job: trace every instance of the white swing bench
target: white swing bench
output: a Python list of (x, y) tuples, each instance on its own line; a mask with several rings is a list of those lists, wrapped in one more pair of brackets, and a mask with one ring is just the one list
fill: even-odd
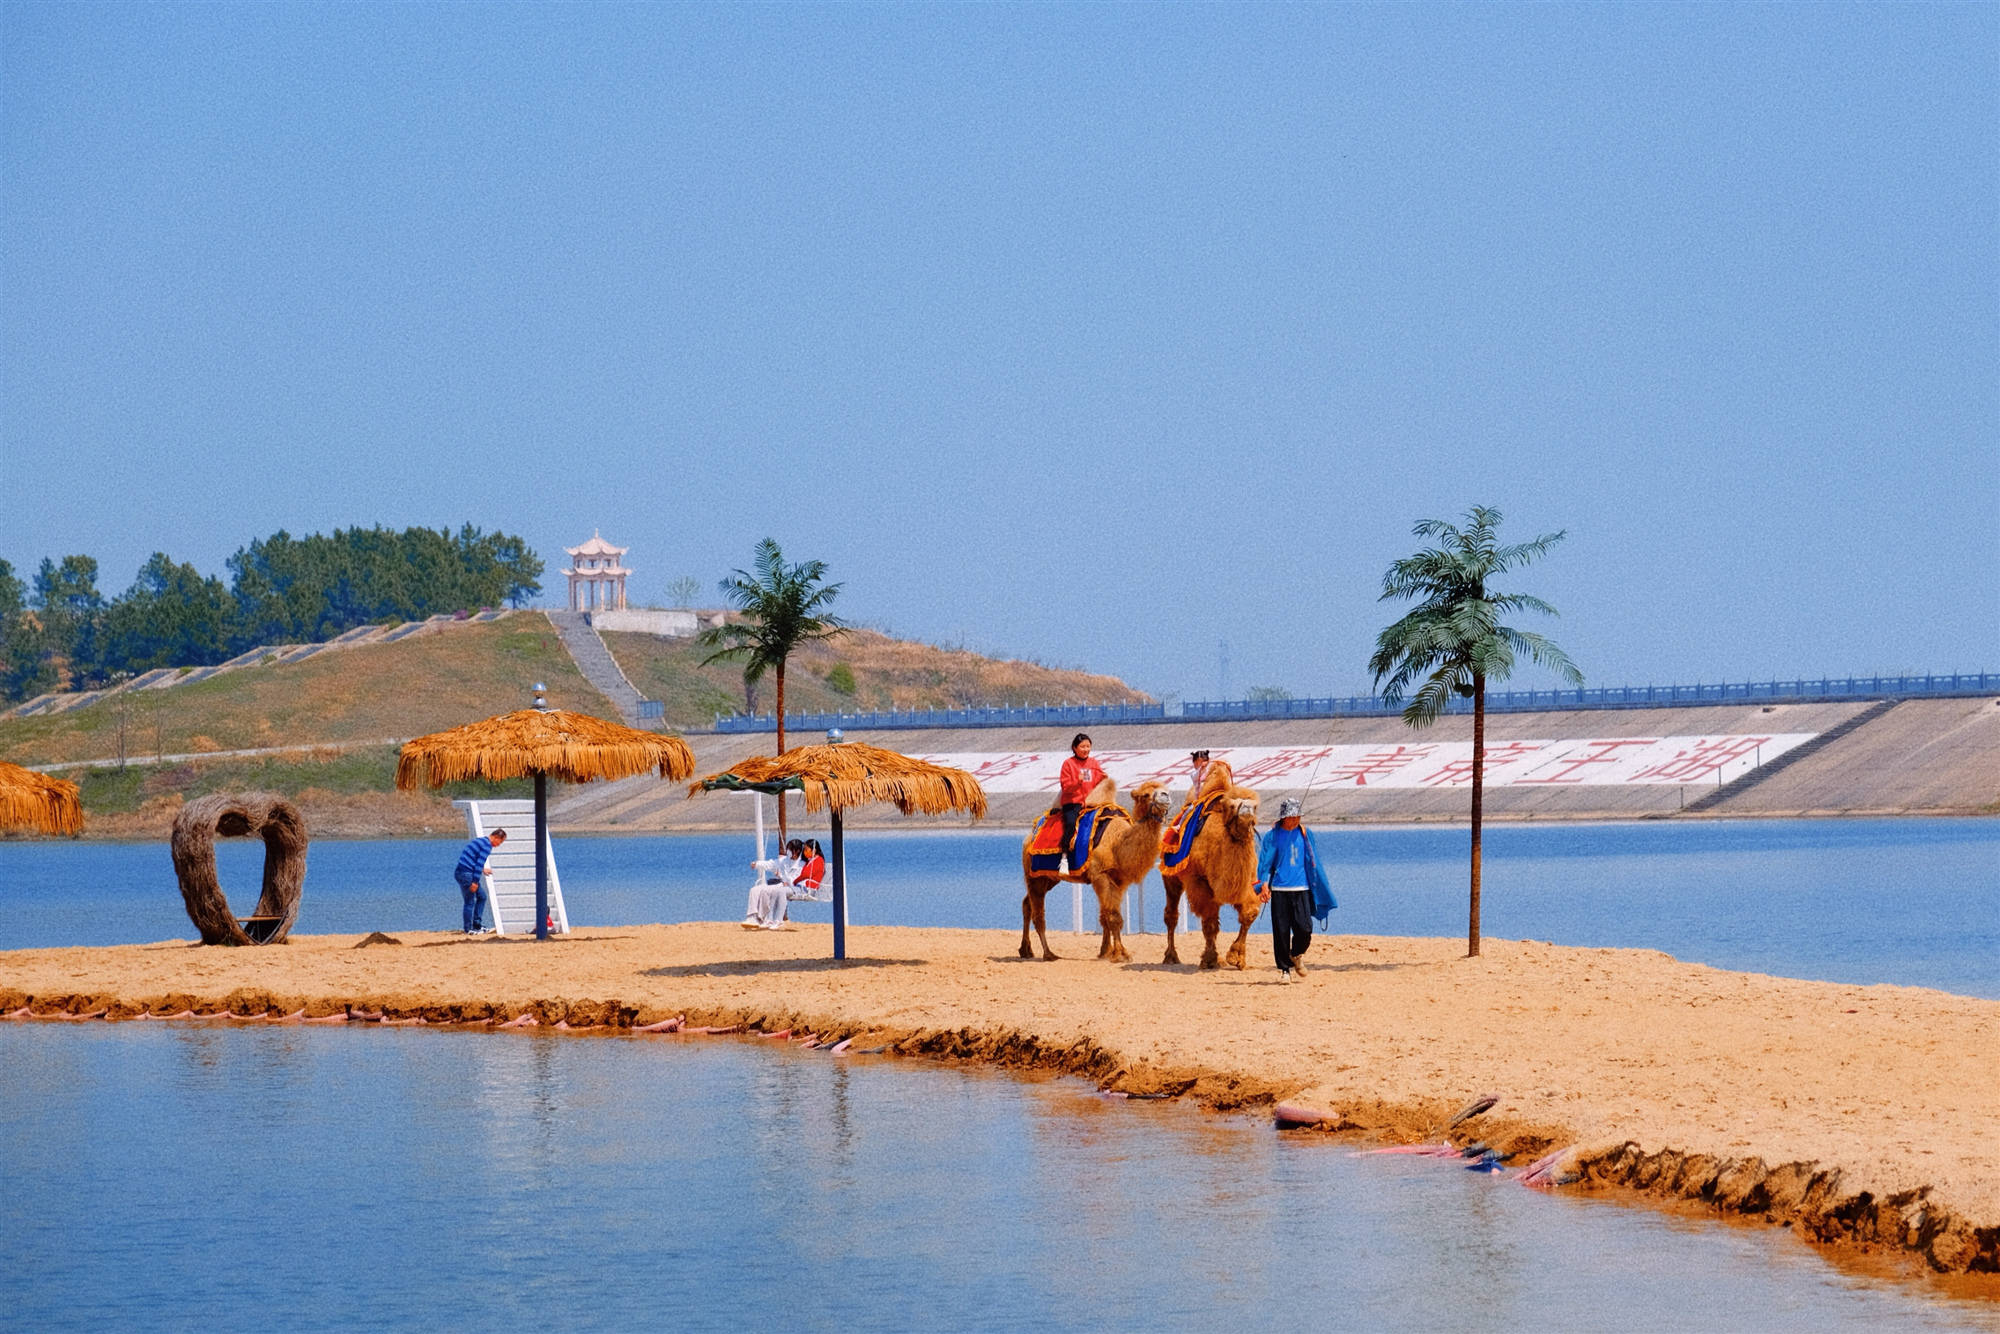
[[(833, 903), (832, 878), (830, 874), (824, 876), (818, 890), (807, 890), (794, 886), (787, 886), (787, 902)], [(764, 807), (764, 793), (748, 792), (754, 806), (756, 850), (756, 861), (760, 863), (768, 861)], [(767, 878), (768, 873), (760, 868), (754, 871), (753, 889), (766, 887), (774, 882)]]

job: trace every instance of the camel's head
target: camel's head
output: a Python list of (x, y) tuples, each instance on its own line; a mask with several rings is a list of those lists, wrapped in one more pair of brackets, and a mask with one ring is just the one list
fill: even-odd
[(1169, 814), (1172, 804), (1171, 795), (1165, 784), (1157, 781), (1147, 781), (1133, 790), (1133, 815), (1142, 820), (1164, 820)]
[(1255, 791), (1237, 788), (1230, 793), (1224, 804), (1228, 825), (1233, 836), (1254, 835), (1259, 813), (1259, 802)]

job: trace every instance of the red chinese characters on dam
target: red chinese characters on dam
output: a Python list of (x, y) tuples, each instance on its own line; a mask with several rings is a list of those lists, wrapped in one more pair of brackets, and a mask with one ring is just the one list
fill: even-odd
[[(1559, 767), (1550, 772), (1534, 771), (1515, 780), (1521, 785), (1550, 784), (1580, 784), (1590, 781), (1581, 775), (1588, 767), (1598, 765), (1619, 765), (1623, 756), (1635, 753), (1633, 748), (1652, 747), (1658, 744), (1658, 738), (1627, 738), (1583, 742), (1581, 751), (1574, 751), (1558, 757)], [(1625, 776), (1613, 781), (1630, 781)]]
[(1414, 747), (1398, 746), (1374, 750), (1357, 760), (1336, 765), (1327, 776), (1327, 786), (1349, 783), (1357, 787), (1366, 786), (1372, 775), (1380, 786), (1383, 780), (1412, 764), (1430, 757), (1437, 748), (1436, 744)]
[(1688, 749), (1676, 753), (1671, 759), (1648, 767), (1633, 776), (1632, 782), (1683, 783), (1711, 779), (1734, 762), (1759, 752), (1772, 738), (1765, 736), (1704, 738)]
[[(1489, 744), (1485, 753), (1483, 766), (1486, 783), (1493, 783), (1496, 770), (1510, 766), (1527, 756), (1541, 754), (1545, 743), (1509, 741)], [(1470, 783), (1474, 766), (1470, 753), (1454, 759), (1424, 777), (1422, 781), (1426, 786), (1456, 786)]]
[[(1203, 748), (1230, 765), (1239, 785), (1271, 791), (1368, 791), (1385, 788), (1458, 787), (1469, 785), (1472, 771), (1471, 741), (1424, 741), (1270, 747), (1221, 747), (1191, 728), (1186, 748), (1103, 748), (1093, 752), (1123, 792), (1149, 780), (1185, 790), (1190, 778), (1189, 750)], [(1488, 742), (1483, 777), (1488, 787), (1525, 786), (1565, 787), (1727, 782), (1775, 759), (1816, 736), (1815, 732), (1758, 735), (1517, 739)], [(920, 758), (970, 771), (991, 794), (1054, 792), (1063, 752), (1046, 750), (1018, 752), (935, 752)]]

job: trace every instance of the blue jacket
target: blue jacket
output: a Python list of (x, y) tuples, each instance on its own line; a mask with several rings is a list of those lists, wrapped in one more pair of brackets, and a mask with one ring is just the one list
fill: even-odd
[[(1303, 837), (1306, 884), (1313, 897), (1313, 916), (1321, 921), (1323, 928), (1328, 914), (1338, 906), (1323, 868), (1323, 862), (1317, 847), (1316, 834), (1302, 823), (1299, 830)], [(1275, 825), (1261, 837), (1258, 877), (1259, 884), (1269, 887), (1275, 866), (1280, 828)]]

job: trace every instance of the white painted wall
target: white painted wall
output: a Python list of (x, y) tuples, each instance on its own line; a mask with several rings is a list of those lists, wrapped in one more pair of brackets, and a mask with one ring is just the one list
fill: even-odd
[(666, 637), (690, 637), (698, 632), (700, 624), (696, 611), (681, 609), (662, 609), (628, 608), (624, 609), (590, 611), (588, 618), (590, 624), (599, 631), (646, 633)]

